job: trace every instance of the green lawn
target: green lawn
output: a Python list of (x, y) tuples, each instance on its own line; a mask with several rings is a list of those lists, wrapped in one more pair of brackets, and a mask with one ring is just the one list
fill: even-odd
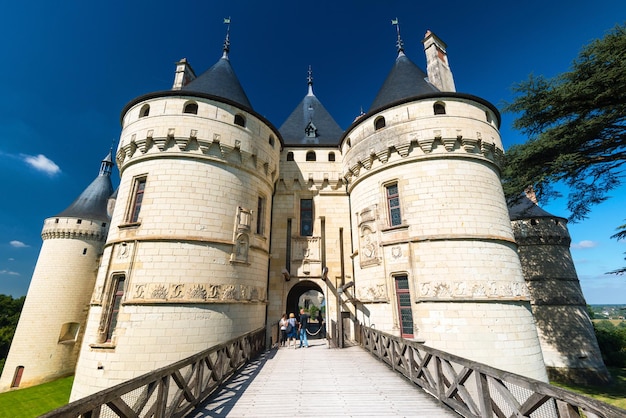
[(68, 403), (72, 384), (74, 377), (71, 376), (51, 382), (36, 386), (3, 393), (0, 393), (0, 418), (24, 418), (37, 417), (41, 415)]
[(556, 385), (578, 393), (580, 393), (620, 408), (626, 409), (626, 368), (608, 368), (613, 378), (613, 382), (611, 385), (595, 386), (588, 386), (584, 387), (580, 386), (572, 386), (550, 382)]

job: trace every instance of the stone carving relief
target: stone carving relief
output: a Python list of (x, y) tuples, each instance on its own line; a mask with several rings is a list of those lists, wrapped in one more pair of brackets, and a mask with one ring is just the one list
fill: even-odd
[(255, 286), (224, 284), (209, 284), (187, 283), (168, 284), (162, 283), (143, 283), (134, 285), (134, 290), (128, 302), (136, 303), (147, 302), (195, 303), (199, 302), (220, 303), (249, 302), (265, 302), (266, 294), (265, 289), (261, 287)]
[(530, 294), (526, 283), (520, 283), (500, 282), (492, 281), (488, 282), (478, 281), (461, 281), (449, 282), (434, 281), (418, 283), (418, 298), (429, 298), (452, 299), (458, 298), (473, 299), (528, 299)]
[(376, 223), (377, 215), (376, 206), (371, 206), (362, 210), (359, 214), (360, 227), (359, 242), (360, 267), (365, 267), (380, 264), (379, 249), (379, 240), (377, 232)]
[(388, 298), (385, 284), (375, 284), (377, 285), (362, 287), (358, 288), (356, 293), (358, 298), (360, 302), (366, 303), (381, 302), (388, 302)]

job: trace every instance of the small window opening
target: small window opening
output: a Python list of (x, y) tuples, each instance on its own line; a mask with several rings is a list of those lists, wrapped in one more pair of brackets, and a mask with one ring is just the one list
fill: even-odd
[(379, 130), (385, 127), (386, 126), (386, 122), (384, 117), (381, 116), (377, 118), (374, 123), (375, 129), (375, 130)]
[(150, 106), (147, 104), (146, 104), (141, 108), (139, 116), (141, 118), (148, 116), (149, 116), (150, 110)]
[(293, 152), (288, 152), (287, 155), (286, 160), (289, 161), (294, 161), (294, 156)]
[(24, 366), (19, 365), (21, 366), (17, 366), (14, 375), (11, 385), (12, 388), (19, 387), (23, 373), (24, 369)]
[(56, 222), (58, 225), (59, 221), (59, 218), (56, 218), (55, 220), (55, 224)]
[(77, 221), (77, 224), (81, 224), (82, 222), (81, 218), (80, 220), (79, 218)]
[(102, 227), (106, 227), (107, 225), (106, 221), (105, 223), (104, 221), (101, 225)]
[(84, 248), (82, 254), (85, 255), (87, 254), (87, 248)]
[(492, 123), (493, 121), (492, 117), (490, 112), (486, 111), (485, 113), (486, 115), (486, 119), (488, 123)]
[(192, 114), (197, 114), (198, 112), (198, 104), (194, 102), (188, 102), (190, 103), (186, 103), (184, 107), (183, 113)]
[(80, 327), (79, 323), (73, 322), (69, 322), (62, 325), (58, 341), (58, 343), (66, 343), (75, 342), (77, 338)]
[(272, 149), (273, 148), (275, 144), (275, 140), (273, 136), (271, 134), (269, 137), (269, 143), (271, 147), (272, 145)]
[(245, 127), (246, 123), (246, 121), (243, 115), (239, 114), (236, 114), (234, 118), (234, 124), (243, 127)]
[(437, 115), (442, 114), (446, 114), (445, 106), (443, 103), (439, 102), (438, 102), (433, 105), (434, 114)]
[(328, 161), (335, 161), (335, 153), (333, 152), (329, 152), (328, 157)]
[(316, 155), (314, 151), (308, 151), (306, 155), (306, 161), (316, 161)]

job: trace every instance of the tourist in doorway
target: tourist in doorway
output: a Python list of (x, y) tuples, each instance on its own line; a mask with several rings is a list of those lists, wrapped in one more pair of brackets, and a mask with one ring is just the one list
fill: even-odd
[(307, 333), (308, 322), (310, 317), (305, 311), (304, 309), (300, 309), (300, 316), (299, 337), (300, 343), (299, 348), (305, 347), (307, 348), (309, 347)]
[(288, 322), (287, 315), (288, 314), (284, 313), (281, 318), (279, 322), (279, 345), (280, 347), (284, 347), (287, 340), (287, 328)]
[(298, 323), (293, 312), (289, 314), (289, 318), (287, 324), (286, 330), (287, 334), (287, 346), (290, 347), (292, 346), (291, 342), (293, 341), (293, 348), (296, 349), (296, 342), (298, 326)]

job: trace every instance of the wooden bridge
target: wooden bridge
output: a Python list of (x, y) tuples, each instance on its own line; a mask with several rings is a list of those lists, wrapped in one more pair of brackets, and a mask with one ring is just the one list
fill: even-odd
[(47, 414), (42, 417), (221, 417), (340, 416), (499, 417), (626, 418), (626, 411), (548, 384), (496, 369), (368, 328), (362, 327), (361, 346), (342, 349), (328, 349), (325, 340), (311, 340), (311, 348), (265, 350), (265, 329), (260, 329), (165, 367), (74, 402)]

